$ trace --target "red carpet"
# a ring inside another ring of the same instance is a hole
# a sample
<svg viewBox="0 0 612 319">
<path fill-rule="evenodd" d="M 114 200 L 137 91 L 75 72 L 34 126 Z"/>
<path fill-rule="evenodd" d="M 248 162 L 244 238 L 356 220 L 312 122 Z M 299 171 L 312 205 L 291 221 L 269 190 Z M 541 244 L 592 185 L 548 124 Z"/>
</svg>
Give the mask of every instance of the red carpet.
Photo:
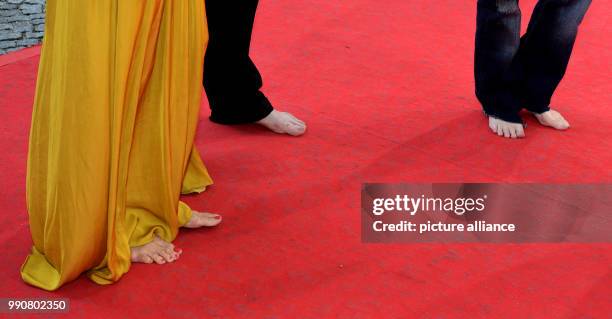
<svg viewBox="0 0 612 319">
<path fill-rule="evenodd" d="M 271 134 L 257 127 L 223 127 L 209 122 L 207 105 L 203 106 L 197 144 L 217 184 L 203 195 L 186 198 L 193 207 L 224 213 L 224 224 L 215 230 L 184 231 L 176 242 L 185 252 L 178 263 L 162 266 L 136 265 L 119 283 L 101 288 L 84 277 L 51 294 L 30 287 L 21 282 L 18 270 L 31 245 L 24 197 L 27 142 L 38 57 L 1 56 L 0 71 L 0 208 L 0 257 L 0 297 L 70 297 L 72 317 L 260 317 L 311 318 L 330 317 L 359 318 L 385 317 L 408 318 L 610 318 L 612 287 L 612 245 L 441 245 L 366 245 L 360 243 L 360 187 L 362 182 L 612 182 L 611 108 L 612 26 L 608 23 L 612 2 L 595 1 L 583 25 L 567 75 L 553 101 L 572 123 L 572 129 L 562 134 L 539 126 L 530 118 L 526 140 L 505 140 L 490 133 L 473 93 L 472 63 L 475 22 L 475 1 L 388 0 L 312 1 L 284 1 L 261 2 L 254 38 L 253 55 L 266 79 L 265 89 L 276 105 L 302 117 L 310 125 L 307 135 L 298 139 Z M 521 2 L 525 14 L 533 8 L 534 0 Z"/>
</svg>

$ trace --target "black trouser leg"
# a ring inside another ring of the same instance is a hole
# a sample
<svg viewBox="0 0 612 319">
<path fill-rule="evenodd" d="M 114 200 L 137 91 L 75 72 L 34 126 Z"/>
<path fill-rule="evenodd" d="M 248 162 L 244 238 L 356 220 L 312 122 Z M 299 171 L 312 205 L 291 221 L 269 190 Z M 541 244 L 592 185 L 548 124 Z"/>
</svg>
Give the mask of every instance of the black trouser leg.
<svg viewBox="0 0 612 319">
<path fill-rule="evenodd" d="M 518 4 L 518 0 L 479 0 L 477 4 L 477 25 L 475 47 L 475 72 L 476 94 L 486 114 L 511 122 L 521 123 L 519 112 L 521 108 L 514 79 L 515 75 L 512 73 L 513 62 L 520 45 L 520 36 L 521 14 Z"/>
<path fill-rule="evenodd" d="M 221 0 L 206 0 L 206 5 L 209 34 L 209 43 L 205 58 L 204 75 L 204 85 L 211 109 L 211 115 L 210 119 L 214 122 L 224 124 L 234 124 L 251 123 L 262 119 L 272 112 L 273 108 L 270 102 L 260 90 L 262 86 L 262 78 L 249 55 L 251 37 L 258 0 L 225 1 Z"/>
<path fill-rule="evenodd" d="M 516 59 L 521 75 L 521 100 L 524 107 L 533 112 L 540 113 L 548 111 L 552 95 L 565 74 L 577 35 L 578 28 L 585 15 L 592 0 L 540 0 L 534 11 L 526 33 L 521 39 L 521 45 Z"/>
<path fill-rule="evenodd" d="M 520 39 L 520 12 L 517 0 L 478 0 L 478 6 L 475 61 L 476 94 L 486 113 L 510 122 L 521 123 L 519 112 L 523 106 L 531 111 L 540 113 L 548 110 L 552 95 L 565 73 L 576 37 L 578 28 L 592 0 L 540 0 L 535 9 L 526 34 Z"/>
</svg>

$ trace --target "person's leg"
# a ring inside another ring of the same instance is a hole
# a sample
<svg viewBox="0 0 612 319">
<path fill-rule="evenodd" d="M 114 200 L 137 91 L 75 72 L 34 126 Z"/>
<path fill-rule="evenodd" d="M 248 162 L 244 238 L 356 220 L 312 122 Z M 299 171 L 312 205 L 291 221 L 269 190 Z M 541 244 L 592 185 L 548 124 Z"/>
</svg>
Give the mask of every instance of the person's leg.
<svg viewBox="0 0 612 319">
<path fill-rule="evenodd" d="M 204 23 L 204 4 L 201 0 L 173 1 L 166 6 L 159 8 L 157 25 L 151 32 L 156 40 L 150 44 L 144 58 L 144 72 L 133 72 L 147 75 L 147 81 L 137 90 L 138 96 L 131 133 L 132 139 L 126 165 L 127 180 L 123 237 L 127 237 L 132 262 L 165 264 L 177 260 L 180 254 L 171 243 L 176 237 L 180 227 L 198 228 L 204 226 L 214 226 L 222 222 L 219 215 L 193 211 L 188 205 L 180 201 L 180 193 L 201 193 L 212 181 L 194 145 L 194 141 L 201 101 L 202 68 L 208 35 Z M 183 24 L 172 23 L 178 20 L 187 22 Z M 144 40 L 137 37 L 137 44 Z M 135 84 L 143 81 L 127 81 Z M 134 64 L 139 65 L 140 61 L 136 60 Z M 193 57 L 187 60 L 184 56 Z"/>
<path fill-rule="evenodd" d="M 549 107 L 552 95 L 563 77 L 566 71 L 576 38 L 579 26 L 585 15 L 592 0 L 540 0 L 535 8 L 526 33 L 521 39 L 521 43 L 516 62 L 520 65 L 522 81 L 521 94 L 524 107 L 533 112 L 541 123 L 559 129 L 565 129 L 570 126 L 560 114 Z"/>
<path fill-rule="evenodd" d="M 484 112 L 489 116 L 489 127 L 498 135 L 508 137 L 521 137 L 523 133 L 522 121 L 519 114 L 521 108 L 520 101 L 516 93 L 516 80 L 512 71 L 513 61 L 520 44 L 520 32 L 521 14 L 518 4 L 518 0 L 479 0 L 477 4 L 477 26 L 475 44 L 475 73 L 476 95 L 483 107 Z"/>
<path fill-rule="evenodd" d="M 236 3 L 230 2 L 206 0 L 206 6 L 210 38 L 205 60 L 203 83 L 206 91 L 211 111 L 211 121 L 221 124 L 235 124 L 258 123 L 277 133 L 286 133 L 292 135 L 302 135 L 306 128 L 304 123 L 288 113 L 275 111 L 267 97 L 261 92 L 262 82 L 262 77 L 249 55 L 251 37 L 258 0 L 247 0 Z"/>
<path fill-rule="evenodd" d="M 273 108 L 270 102 L 260 90 L 262 86 L 262 80 L 261 76 L 249 55 L 251 36 L 258 0 L 247 0 L 236 2 L 206 0 L 206 7 L 210 37 L 209 44 L 205 58 L 204 75 L 204 83 L 211 110 L 211 121 L 222 124 L 236 124 L 251 123 L 261 120 L 270 114 Z"/>
<path fill-rule="evenodd" d="M 110 0 L 98 3 L 85 1 L 47 0 L 46 5 L 46 23 L 34 103 L 27 164 L 26 197 L 30 229 L 34 246 L 21 268 L 21 276 L 28 284 L 47 290 L 55 290 L 98 264 L 107 251 L 108 200 L 109 174 L 108 150 L 111 144 L 109 115 L 110 95 L 109 85 L 100 85 L 112 82 L 109 67 L 113 58 L 110 47 L 114 40 L 111 31 L 115 21 L 108 13 L 115 8 Z M 98 41 L 88 41 L 94 36 Z"/>
</svg>

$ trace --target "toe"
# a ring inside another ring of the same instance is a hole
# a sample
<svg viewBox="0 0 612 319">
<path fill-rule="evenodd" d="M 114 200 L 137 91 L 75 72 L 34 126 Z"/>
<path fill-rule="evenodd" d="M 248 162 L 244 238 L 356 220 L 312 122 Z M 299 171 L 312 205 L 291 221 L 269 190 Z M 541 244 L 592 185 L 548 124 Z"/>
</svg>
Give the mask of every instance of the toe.
<svg viewBox="0 0 612 319">
<path fill-rule="evenodd" d="M 287 112 L 283 112 L 287 117 L 293 120 L 300 122 L 303 122 L 300 120 L 291 113 Z"/>
<path fill-rule="evenodd" d="M 183 249 L 177 249 L 173 250 L 173 251 L 175 258 L 176 261 L 181 255 L 183 251 L 181 250 Z"/>
<path fill-rule="evenodd" d="M 300 124 L 301 125 L 305 125 L 305 122 L 297 118 L 291 114 L 289 112 L 289 116 L 293 119 L 292 120 Z"/>
<path fill-rule="evenodd" d="M 489 127 L 495 134 L 497 131 L 497 127 L 495 119 L 494 119 L 490 117 L 489 120 Z"/>
<path fill-rule="evenodd" d="M 292 120 L 297 120 L 297 118 L 292 114 L 288 112 L 284 112 L 285 115 Z"/>
<path fill-rule="evenodd" d="M 504 137 L 509 138 L 510 136 L 510 128 L 506 125 L 505 124 L 502 128 L 503 134 Z"/>
<path fill-rule="evenodd" d="M 194 211 L 192 214 L 193 223 L 189 226 L 188 227 L 196 228 L 204 226 L 208 227 L 212 227 L 218 225 L 222 220 L 222 216 L 217 214 L 196 212 Z"/>
<path fill-rule="evenodd" d="M 555 115 L 550 121 L 552 126 L 557 129 L 560 130 L 564 130 L 568 128 L 569 128 L 569 123 L 559 114 Z"/>
<path fill-rule="evenodd" d="M 298 127 L 303 127 L 304 125 L 305 124 L 301 122 L 296 119 L 294 119 L 290 121 L 291 124 Z"/>
<path fill-rule="evenodd" d="M 524 129 L 522 125 L 518 127 L 517 128 L 516 133 L 517 131 L 517 137 L 521 138 L 525 137 Z"/>
<path fill-rule="evenodd" d="M 222 221 L 222 217 L 219 215 L 215 216 L 204 216 L 203 221 L 204 226 L 206 226 L 210 227 L 218 225 Z"/>
<path fill-rule="evenodd" d="M 509 129 L 510 137 L 514 139 L 518 138 L 517 137 L 517 129 L 514 127 L 513 127 Z"/>
<path fill-rule="evenodd" d="M 175 261 L 180 257 L 180 253 L 176 251 L 172 251 L 172 256 L 174 261 Z"/>
<path fill-rule="evenodd" d="M 213 213 L 203 212 L 194 212 L 197 214 L 203 217 L 215 219 L 221 219 L 222 217 L 221 215 Z"/>
<path fill-rule="evenodd" d="M 159 253 L 157 254 L 152 255 L 153 260 L 158 264 L 165 264 L 165 260 Z"/>
<path fill-rule="evenodd" d="M 294 127 L 288 131 L 288 134 L 293 136 L 297 136 L 301 135 L 305 133 L 305 128 L 301 127 Z"/>
<path fill-rule="evenodd" d="M 291 135 L 296 136 L 303 134 L 305 131 L 305 127 L 304 125 L 300 123 L 295 121 L 290 121 L 292 122 L 287 123 L 287 127 L 286 132 L 287 133 Z"/>
<path fill-rule="evenodd" d="M 174 252 L 170 250 L 167 250 L 160 252 L 160 255 L 164 258 L 165 262 L 172 262 L 175 260 L 174 253 Z"/>
</svg>

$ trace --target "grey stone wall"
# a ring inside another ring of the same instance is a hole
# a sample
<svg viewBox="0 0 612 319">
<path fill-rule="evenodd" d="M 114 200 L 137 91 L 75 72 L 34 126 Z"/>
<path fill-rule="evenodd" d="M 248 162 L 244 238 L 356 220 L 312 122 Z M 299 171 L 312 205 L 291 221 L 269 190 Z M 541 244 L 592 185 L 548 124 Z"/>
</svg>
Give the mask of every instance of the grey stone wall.
<svg viewBox="0 0 612 319">
<path fill-rule="evenodd" d="M 0 54 L 4 54 L 13 51 L 38 44 L 41 42 L 44 32 L 44 20 L 45 0 L 0 0 Z M 78 1 L 93 1 L 91 0 L 75 0 Z"/>
</svg>

